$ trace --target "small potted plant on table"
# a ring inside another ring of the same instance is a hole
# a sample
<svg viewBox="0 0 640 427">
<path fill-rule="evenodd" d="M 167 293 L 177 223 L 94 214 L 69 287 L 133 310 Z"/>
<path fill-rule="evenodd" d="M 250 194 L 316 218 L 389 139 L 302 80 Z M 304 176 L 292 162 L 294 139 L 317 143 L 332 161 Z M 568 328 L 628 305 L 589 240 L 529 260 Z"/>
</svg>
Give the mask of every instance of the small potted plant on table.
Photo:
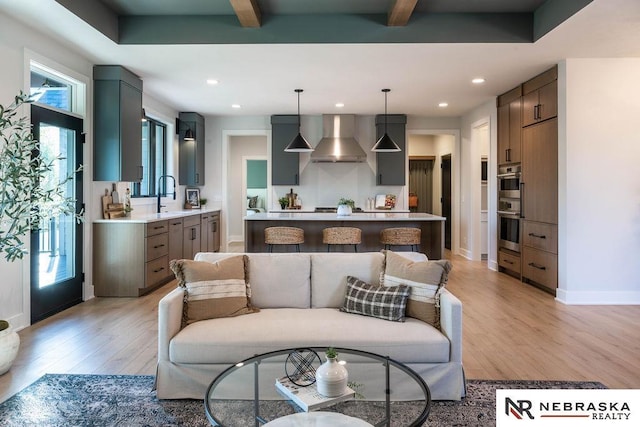
<svg viewBox="0 0 640 427">
<path fill-rule="evenodd" d="M 346 216 L 351 215 L 354 207 L 355 207 L 355 203 L 352 199 L 342 198 L 341 198 L 338 203 L 337 210 L 337 215 L 340 216 Z"/>
</svg>

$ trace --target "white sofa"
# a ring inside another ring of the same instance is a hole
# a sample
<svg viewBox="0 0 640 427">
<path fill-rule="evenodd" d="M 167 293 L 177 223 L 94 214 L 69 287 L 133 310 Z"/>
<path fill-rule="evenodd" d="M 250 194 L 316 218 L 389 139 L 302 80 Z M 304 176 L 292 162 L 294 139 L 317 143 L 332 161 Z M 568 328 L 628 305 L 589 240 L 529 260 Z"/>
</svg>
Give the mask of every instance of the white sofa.
<svg viewBox="0 0 640 427">
<path fill-rule="evenodd" d="M 161 399 L 193 398 L 202 399 L 210 382 L 227 367 L 249 357 L 274 350 L 312 346 L 329 346 L 359 349 L 389 357 L 405 364 L 422 376 L 428 385 L 434 400 L 458 400 L 465 395 L 465 382 L 462 363 L 462 304 L 456 297 L 446 290 L 440 295 L 440 330 L 417 319 L 407 317 L 405 322 L 396 322 L 339 311 L 345 295 L 346 276 L 350 275 L 371 283 L 378 283 L 384 266 L 384 254 L 380 252 L 365 253 L 248 253 L 252 305 L 260 307 L 260 312 L 233 317 L 202 320 L 181 328 L 184 289 L 177 288 L 161 299 L 158 309 L 158 362 L 156 380 L 157 397 Z M 195 260 L 211 262 L 239 254 L 233 253 L 198 253 Z M 409 253 L 405 256 L 427 260 L 423 254 Z M 283 374 L 274 366 L 273 378 Z M 349 362 L 349 369 L 356 369 L 357 363 Z"/>
</svg>

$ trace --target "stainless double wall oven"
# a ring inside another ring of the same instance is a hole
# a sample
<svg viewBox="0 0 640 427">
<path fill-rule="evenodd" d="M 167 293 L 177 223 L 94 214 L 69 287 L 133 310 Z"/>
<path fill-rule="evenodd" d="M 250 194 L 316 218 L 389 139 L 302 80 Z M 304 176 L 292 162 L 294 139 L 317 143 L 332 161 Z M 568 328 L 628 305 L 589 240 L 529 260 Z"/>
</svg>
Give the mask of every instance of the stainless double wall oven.
<svg viewBox="0 0 640 427">
<path fill-rule="evenodd" d="M 498 180 L 498 243 L 499 248 L 505 248 L 516 252 L 520 252 L 520 245 L 521 195 L 521 168 L 520 164 L 514 164 L 499 167 Z"/>
</svg>

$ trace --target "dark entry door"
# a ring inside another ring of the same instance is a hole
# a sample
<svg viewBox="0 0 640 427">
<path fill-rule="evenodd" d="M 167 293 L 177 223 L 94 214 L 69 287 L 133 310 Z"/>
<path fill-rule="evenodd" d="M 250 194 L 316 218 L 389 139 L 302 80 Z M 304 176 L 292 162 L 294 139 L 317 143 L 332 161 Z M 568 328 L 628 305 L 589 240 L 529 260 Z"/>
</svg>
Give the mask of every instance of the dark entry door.
<svg viewBox="0 0 640 427">
<path fill-rule="evenodd" d="M 451 201 L 451 155 L 442 156 L 442 180 L 441 178 L 442 186 L 442 216 L 446 218 L 445 227 L 445 248 L 451 251 L 451 220 L 452 216 Z"/>
<path fill-rule="evenodd" d="M 82 227 L 72 216 L 63 215 L 44 219 L 36 231 L 31 232 L 31 323 L 35 323 L 82 301 L 82 284 L 83 280 L 82 265 Z M 70 175 L 80 166 L 82 157 L 82 139 L 83 123 L 82 119 L 56 111 L 34 105 L 31 105 L 31 116 L 34 138 L 39 141 L 39 155 L 54 163 L 55 167 L 51 177 L 41 184 L 46 186 L 48 182 L 60 182 L 62 178 Z M 64 196 L 76 198 L 76 212 L 82 212 L 82 172 L 75 172 L 75 178 L 65 185 Z"/>
</svg>

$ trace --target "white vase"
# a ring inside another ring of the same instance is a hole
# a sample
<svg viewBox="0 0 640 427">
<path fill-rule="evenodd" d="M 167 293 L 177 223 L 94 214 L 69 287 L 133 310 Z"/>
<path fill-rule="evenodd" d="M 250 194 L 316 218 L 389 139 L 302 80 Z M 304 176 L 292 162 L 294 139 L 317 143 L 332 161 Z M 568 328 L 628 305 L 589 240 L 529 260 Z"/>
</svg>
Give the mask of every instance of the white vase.
<svg viewBox="0 0 640 427">
<path fill-rule="evenodd" d="M 336 397 L 345 393 L 346 391 L 348 380 L 348 372 L 345 366 L 336 359 L 338 358 L 328 358 L 316 371 L 316 381 L 317 391 L 324 396 L 329 397 Z"/>
<path fill-rule="evenodd" d="M 19 347 L 20 341 L 19 335 L 10 327 L 0 332 L 0 375 L 6 373 L 10 368 L 17 355 Z"/>
<path fill-rule="evenodd" d="M 338 205 L 337 208 L 337 215 L 340 216 L 348 216 L 352 214 L 352 209 L 350 205 Z"/>
</svg>

